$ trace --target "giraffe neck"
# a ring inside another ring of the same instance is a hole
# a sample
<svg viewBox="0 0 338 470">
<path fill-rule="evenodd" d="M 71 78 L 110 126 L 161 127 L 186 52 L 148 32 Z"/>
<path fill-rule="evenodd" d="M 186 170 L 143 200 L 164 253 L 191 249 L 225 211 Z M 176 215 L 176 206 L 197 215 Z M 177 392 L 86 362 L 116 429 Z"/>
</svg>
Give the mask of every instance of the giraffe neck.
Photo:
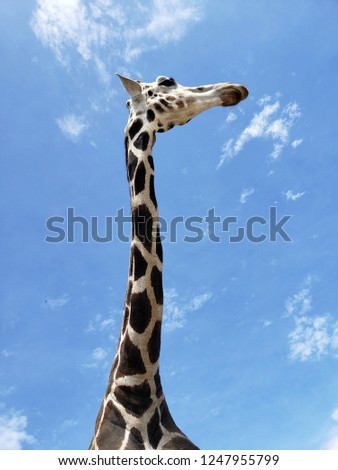
<svg viewBox="0 0 338 470">
<path fill-rule="evenodd" d="M 123 316 L 121 346 L 119 350 L 119 362 L 117 366 L 116 377 L 145 374 L 149 383 L 154 385 L 154 377 L 158 371 L 158 366 L 160 350 L 160 338 L 163 309 L 162 264 L 162 247 L 160 239 L 158 216 L 158 209 L 154 187 L 154 167 L 152 154 L 152 148 L 155 142 L 155 133 L 141 126 L 140 118 L 128 123 L 125 140 L 127 173 L 130 187 L 132 226 L 132 233 L 128 283 Z M 130 346 L 130 341 L 136 348 L 132 360 L 130 360 L 130 350 L 121 347 L 126 344 Z"/>
<path fill-rule="evenodd" d="M 111 372 L 107 389 L 96 423 L 95 433 L 90 448 L 109 449 L 193 449 L 197 448 L 176 425 L 169 411 L 162 389 L 159 371 L 159 363 L 163 306 L 162 267 L 162 248 L 159 228 L 157 203 L 154 188 L 154 166 L 151 152 L 155 141 L 155 134 L 150 128 L 146 128 L 141 119 L 129 120 L 126 130 L 125 142 L 127 171 L 130 189 L 132 220 L 132 233 L 128 283 L 121 330 L 117 351 Z"/>
</svg>

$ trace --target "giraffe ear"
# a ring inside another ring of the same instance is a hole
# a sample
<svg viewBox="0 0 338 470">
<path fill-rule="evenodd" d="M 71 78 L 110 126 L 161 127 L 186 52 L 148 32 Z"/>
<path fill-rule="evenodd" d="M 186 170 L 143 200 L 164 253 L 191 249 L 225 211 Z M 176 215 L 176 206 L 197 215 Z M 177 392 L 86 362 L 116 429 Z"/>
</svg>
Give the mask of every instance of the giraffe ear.
<svg viewBox="0 0 338 470">
<path fill-rule="evenodd" d="M 133 97 L 141 93 L 142 92 L 142 88 L 140 84 L 136 81 L 123 76 L 117 73 L 116 74 L 120 79 L 124 87 L 131 97 Z"/>
</svg>

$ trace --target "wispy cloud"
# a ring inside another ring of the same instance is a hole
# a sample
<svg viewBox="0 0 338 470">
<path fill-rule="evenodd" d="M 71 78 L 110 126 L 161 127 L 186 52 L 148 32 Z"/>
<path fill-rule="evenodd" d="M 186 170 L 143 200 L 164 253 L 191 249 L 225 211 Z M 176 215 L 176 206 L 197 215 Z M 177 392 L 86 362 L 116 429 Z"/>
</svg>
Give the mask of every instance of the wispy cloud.
<svg viewBox="0 0 338 470">
<path fill-rule="evenodd" d="M 12 356 L 13 354 L 12 352 L 7 349 L 5 349 L 1 351 L 1 355 L 5 358 L 7 359 L 8 358 Z"/>
<path fill-rule="evenodd" d="M 68 294 L 64 294 L 57 298 L 50 298 L 48 297 L 45 301 L 46 305 L 51 309 L 61 308 L 67 304 L 70 300 L 70 296 Z"/>
<path fill-rule="evenodd" d="M 58 126 L 67 139 L 72 140 L 70 141 L 76 142 L 80 139 L 86 129 L 88 128 L 88 124 L 85 119 L 84 116 L 72 114 L 67 114 L 61 118 L 55 119 Z"/>
<path fill-rule="evenodd" d="M 8 396 L 12 394 L 16 389 L 16 387 L 14 386 L 11 386 L 7 387 L 0 387 L 0 396 Z"/>
<path fill-rule="evenodd" d="M 243 189 L 243 191 L 241 193 L 239 200 L 240 203 L 242 204 L 246 203 L 248 198 L 254 193 L 255 189 L 253 188 L 245 188 L 247 189 Z"/>
<path fill-rule="evenodd" d="M 78 425 L 78 421 L 77 421 L 73 419 L 66 419 L 61 423 L 60 427 L 63 431 L 69 428 L 76 427 Z"/>
<path fill-rule="evenodd" d="M 303 140 L 304 139 L 298 139 L 294 140 L 291 144 L 291 146 L 295 149 L 300 145 L 302 144 Z"/>
<path fill-rule="evenodd" d="M 97 347 L 92 351 L 89 362 L 84 363 L 83 366 L 85 368 L 90 368 L 88 369 L 97 368 L 101 367 L 99 368 L 105 369 L 108 365 L 107 361 L 105 361 L 106 357 L 108 356 L 108 352 L 103 348 L 101 347 Z"/>
<path fill-rule="evenodd" d="M 89 323 L 85 331 L 87 333 L 97 332 L 101 332 L 107 329 L 112 329 L 115 325 L 116 324 L 115 320 L 112 315 L 112 314 L 105 318 L 100 314 L 97 314 Z"/>
<path fill-rule="evenodd" d="M 322 446 L 323 451 L 324 450 L 338 450 L 338 428 L 336 424 L 334 427 L 332 427 L 326 440 Z M 338 408 L 333 411 L 331 415 L 331 419 L 336 423 L 338 423 Z"/>
<path fill-rule="evenodd" d="M 237 115 L 233 112 L 229 112 L 229 113 L 225 121 L 226 121 L 227 124 L 231 124 L 230 123 L 235 121 L 237 119 Z"/>
<path fill-rule="evenodd" d="M 202 20 L 202 9 L 200 0 L 153 0 L 149 2 L 134 0 L 127 2 L 108 0 L 94 0 L 90 2 L 83 0 L 37 0 L 37 6 L 32 17 L 31 25 L 34 32 L 44 45 L 52 49 L 58 59 L 63 63 L 68 63 L 70 51 L 74 50 L 86 62 L 90 62 L 95 66 L 104 82 L 110 79 L 107 71 L 111 64 L 109 58 L 122 59 L 127 63 L 143 54 L 147 51 L 167 44 L 179 41 L 186 33 L 190 25 Z"/>
<path fill-rule="evenodd" d="M 212 292 L 206 292 L 195 296 L 189 300 L 180 300 L 178 293 L 175 289 L 166 289 L 164 297 L 165 298 L 164 307 L 164 329 L 167 331 L 172 331 L 178 328 L 182 328 L 185 324 L 187 320 L 187 315 L 191 312 L 196 311 L 203 307 L 204 304 L 212 298 Z"/>
<path fill-rule="evenodd" d="M 295 201 L 299 199 L 304 196 L 306 192 L 298 192 L 296 193 L 292 191 L 294 190 L 288 190 L 283 193 L 285 196 L 287 200 Z"/>
<path fill-rule="evenodd" d="M 331 417 L 332 419 L 333 420 L 338 423 L 338 408 L 336 408 L 332 413 Z"/>
<path fill-rule="evenodd" d="M 105 359 L 108 353 L 101 347 L 97 347 L 92 353 L 92 358 L 96 361 L 101 361 Z"/>
<path fill-rule="evenodd" d="M 26 416 L 16 411 L 12 411 L 8 413 L 0 416 L 0 449 L 5 450 L 22 450 L 25 444 L 31 444 L 35 441 L 32 435 L 27 432 L 28 421 Z"/>
<path fill-rule="evenodd" d="M 142 18 L 145 20 L 143 25 L 138 22 L 133 28 L 132 24 L 125 32 L 125 37 L 126 45 L 123 54 L 124 59 L 128 62 L 136 58 L 148 50 L 173 42 L 177 43 L 186 33 L 189 26 L 193 23 L 200 21 L 202 18 L 200 2 L 192 0 L 187 1 L 177 0 L 154 0 L 151 2 L 139 2 L 139 7 L 142 11 Z M 135 20 L 136 14 L 133 19 Z"/>
<path fill-rule="evenodd" d="M 327 315 L 325 316 L 307 316 L 295 317 L 295 327 L 288 337 L 290 350 L 289 356 L 291 360 L 298 360 L 304 362 L 310 359 L 319 359 L 328 354 L 332 341 L 332 319 Z"/>
<path fill-rule="evenodd" d="M 35 34 L 44 46 L 51 48 L 60 62 L 67 65 L 70 60 L 70 51 L 75 50 L 84 62 L 91 62 L 98 68 L 101 78 L 105 81 L 107 72 L 101 61 L 98 51 L 109 43 L 111 39 L 122 26 L 125 21 L 122 11 L 119 6 L 113 6 L 113 2 L 96 1 L 89 4 L 82 0 L 37 0 L 37 7 L 33 14 L 31 21 L 31 26 Z"/>
<path fill-rule="evenodd" d="M 219 163 L 217 168 L 221 167 L 224 163 L 229 161 L 242 151 L 245 145 L 252 140 L 260 138 L 272 140 L 272 150 L 269 156 L 273 159 L 279 158 L 285 146 L 289 143 L 290 137 L 290 131 L 296 120 L 300 117 L 301 113 L 299 106 L 296 102 L 290 102 L 282 108 L 279 100 L 273 101 L 271 96 L 264 96 L 257 103 L 262 109 L 253 116 L 249 124 L 235 139 L 231 139 L 226 142 L 223 147 Z"/>
<path fill-rule="evenodd" d="M 311 292 L 312 286 L 312 281 L 310 277 L 303 282 L 303 287 L 295 294 L 287 299 L 285 303 L 285 316 L 296 315 L 304 315 L 312 310 L 312 296 Z"/>
<path fill-rule="evenodd" d="M 118 336 L 115 314 L 120 317 L 121 311 L 120 313 L 112 309 L 106 317 L 101 314 L 97 314 L 90 320 L 88 326 L 83 330 L 87 334 L 92 334 L 98 336 L 104 347 L 100 346 L 96 347 L 91 353 L 89 360 L 83 364 L 83 367 L 92 369 L 99 368 L 105 370 L 109 365 L 109 361 L 107 360 L 107 356 L 113 353 L 114 347 L 114 342 L 117 342 L 117 334 Z"/>
<path fill-rule="evenodd" d="M 322 447 L 323 450 L 338 450 L 338 430 L 336 427 L 335 429 L 331 431 L 330 436 L 327 440 Z"/>
<path fill-rule="evenodd" d="M 299 291 L 291 297 L 286 300 L 284 316 L 292 316 L 295 324 L 294 329 L 288 334 L 289 350 L 289 360 L 304 362 L 312 359 L 320 359 L 330 353 L 334 354 L 338 348 L 338 321 L 333 318 L 330 314 L 313 314 L 312 293 L 314 278 L 308 277 Z"/>
</svg>

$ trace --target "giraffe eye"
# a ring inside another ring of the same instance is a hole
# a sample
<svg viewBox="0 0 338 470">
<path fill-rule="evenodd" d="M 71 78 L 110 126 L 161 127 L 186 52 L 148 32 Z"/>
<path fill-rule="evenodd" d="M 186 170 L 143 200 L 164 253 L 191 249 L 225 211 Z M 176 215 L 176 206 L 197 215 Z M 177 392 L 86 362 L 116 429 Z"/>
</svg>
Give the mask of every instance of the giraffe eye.
<svg viewBox="0 0 338 470">
<path fill-rule="evenodd" d="M 176 82 L 174 78 L 169 78 L 167 79 L 166 79 L 160 82 L 159 85 L 168 87 L 175 86 L 176 84 Z"/>
</svg>

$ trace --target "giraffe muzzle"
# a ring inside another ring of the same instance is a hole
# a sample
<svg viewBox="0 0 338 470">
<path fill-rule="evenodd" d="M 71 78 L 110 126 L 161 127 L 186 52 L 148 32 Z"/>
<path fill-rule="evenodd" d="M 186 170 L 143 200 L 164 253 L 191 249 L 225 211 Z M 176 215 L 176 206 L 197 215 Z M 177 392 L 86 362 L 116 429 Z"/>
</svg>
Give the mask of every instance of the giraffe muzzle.
<svg viewBox="0 0 338 470">
<path fill-rule="evenodd" d="M 225 107 L 228 106 L 233 106 L 237 104 L 243 100 L 246 99 L 249 93 L 247 89 L 247 88 L 242 85 L 227 85 L 226 87 L 221 90 L 220 95 L 221 101 L 221 105 Z"/>
</svg>

